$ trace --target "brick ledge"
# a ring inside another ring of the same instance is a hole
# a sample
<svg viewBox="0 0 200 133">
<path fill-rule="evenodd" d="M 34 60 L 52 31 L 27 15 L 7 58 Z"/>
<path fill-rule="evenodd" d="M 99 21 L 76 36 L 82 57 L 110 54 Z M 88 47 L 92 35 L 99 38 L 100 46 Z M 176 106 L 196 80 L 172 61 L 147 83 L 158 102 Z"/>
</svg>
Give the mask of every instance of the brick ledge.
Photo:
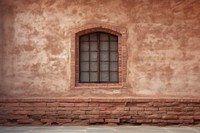
<svg viewBox="0 0 200 133">
<path fill-rule="evenodd" d="M 200 102 L 200 98 L 190 98 L 172 97 L 160 97 L 156 98 L 152 97 L 143 97 L 125 98 L 77 98 L 73 97 L 69 98 L 61 98 L 55 97 L 51 98 L 37 97 L 35 98 L 0 98 L 0 102 L 119 102 L 117 103 L 126 102 L 148 102 L 153 101 L 151 102 L 155 101 L 166 102 L 174 102 L 172 101 L 181 102 Z"/>
</svg>

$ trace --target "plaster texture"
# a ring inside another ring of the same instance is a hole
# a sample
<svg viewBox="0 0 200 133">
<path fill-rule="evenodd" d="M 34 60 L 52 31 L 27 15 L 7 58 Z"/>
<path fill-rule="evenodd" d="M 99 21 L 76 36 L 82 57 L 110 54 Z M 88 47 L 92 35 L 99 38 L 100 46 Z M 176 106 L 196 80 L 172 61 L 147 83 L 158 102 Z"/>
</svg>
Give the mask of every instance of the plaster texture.
<svg viewBox="0 0 200 133">
<path fill-rule="evenodd" d="M 0 97 L 82 97 L 126 97 L 145 96 L 152 97 L 156 96 L 163 97 L 200 97 L 200 4 L 200 0 L 75 0 L 14 0 L 0 0 Z M 128 49 L 127 74 L 126 80 L 127 82 L 127 88 L 123 89 L 89 89 L 78 89 L 74 90 L 70 88 L 70 74 L 71 38 L 70 31 L 78 27 L 95 23 L 99 23 L 124 27 L 127 31 L 128 37 L 125 43 Z"/>
</svg>

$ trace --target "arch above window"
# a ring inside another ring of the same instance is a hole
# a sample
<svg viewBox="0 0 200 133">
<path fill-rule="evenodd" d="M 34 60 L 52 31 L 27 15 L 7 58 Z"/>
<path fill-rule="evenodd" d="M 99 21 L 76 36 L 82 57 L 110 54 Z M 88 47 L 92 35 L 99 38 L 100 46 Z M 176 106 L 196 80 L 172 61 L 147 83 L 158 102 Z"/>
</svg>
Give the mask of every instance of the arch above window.
<svg viewBox="0 0 200 133">
<path fill-rule="evenodd" d="M 126 69 L 127 71 L 126 64 L 127 59 L 126 38 L 127 36 L 125 31 L 122 27 L 121 29 L 117 27 L 100 25 L 100 26 L 88 25 L 90 26 L 86 26 L 76 29 L 72 34 L 71 55 L 71 80 L 70 82 L 71 88 L 126 88 Z"/>
</svg>

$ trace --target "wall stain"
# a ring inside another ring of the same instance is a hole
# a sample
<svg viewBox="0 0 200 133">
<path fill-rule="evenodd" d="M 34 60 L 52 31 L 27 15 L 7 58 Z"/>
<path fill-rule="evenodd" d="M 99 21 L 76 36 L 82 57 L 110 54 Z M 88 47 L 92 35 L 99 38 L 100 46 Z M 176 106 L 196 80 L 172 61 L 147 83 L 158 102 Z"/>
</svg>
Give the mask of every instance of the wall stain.
<svg viewBox="0 0 200 133">
<path fill-rule="evenodd" d="M 196 0 L 118 0 L 78 0 L 74 1 L 62 0 L 59 1 L 55 0 L 1 0 L 0 3 L 0 34 L 0 56 L 2 57 L 0 61 L 0 96 L 7 97 L 7 96 L 26 97 L 50 97 L 54 96 L 63 97 L 115 97 L 156 96 L 199 97 L 200 92 L 199 88 L 200 84 L 199 80 L 200 44 L 199 46 L 200 38 L 200 2 Z M 128 48 L 127 77 L 127 88 L 123 90 L 114 89 L 110 90 L 99 89 L 77 90 L 70 89 L 70 58 L 71 45 L 70 30 L 83 25 L 98 22 L 125 27 L 128 31 L 128 39 L 126 43 Z"/>
</svg>

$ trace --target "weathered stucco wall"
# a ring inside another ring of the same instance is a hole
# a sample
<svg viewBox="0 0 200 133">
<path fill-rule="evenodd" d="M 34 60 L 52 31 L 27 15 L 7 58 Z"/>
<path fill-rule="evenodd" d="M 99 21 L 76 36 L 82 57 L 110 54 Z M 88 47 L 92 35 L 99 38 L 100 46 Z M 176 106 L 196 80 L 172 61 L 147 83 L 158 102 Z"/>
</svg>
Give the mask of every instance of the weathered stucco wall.
<svg viewBox="0 0 200 133">
<path fill-rule="evenodd" d="M 200 97 L 200 0 L 75 0 L 14 0 L 1 0 L 0 3 L 0 63 L 0 96 L 3 97 L 67 97 L 77 96 L 82 97 L 110 96 L 114 97 L 119 96 L 125 97 L 146 96 L 175 96 Z M 70 49 L 71 45 L 70 30 L 89 23 L 100 23 L 98 22 L 123 27 L 127 29 L 128 37 L 126 44 L 128 48 L 127 77 L 127 89 L 79 89 L 74 90 L 70 88 Z"/>
</svg>

